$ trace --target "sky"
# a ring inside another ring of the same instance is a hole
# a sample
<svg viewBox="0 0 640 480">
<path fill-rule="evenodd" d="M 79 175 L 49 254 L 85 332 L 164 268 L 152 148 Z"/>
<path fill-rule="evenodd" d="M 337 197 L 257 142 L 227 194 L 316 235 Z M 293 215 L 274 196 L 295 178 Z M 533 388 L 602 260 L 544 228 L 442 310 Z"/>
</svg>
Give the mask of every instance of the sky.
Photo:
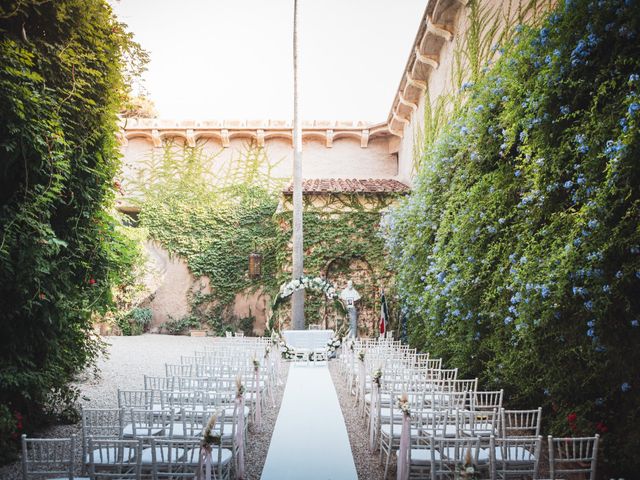
<svg viewBox="0 0 640 480">
<path fill-rule="evenodd" d="M 293 117 L 293 0 L 109 0 L 120 21 L 126 23 L 138 42 L 149 52 L 151 60 L 144 76 L 144 84 L 161 118 L 178 120 L 195 119 L 279 119 L 288 120 Z M 377 122 L 386 121 L 418 28 L 427 0 L 299 0 L 301 7 L 300 109 L 303 120 L 361 120 Z"/>
</svg>

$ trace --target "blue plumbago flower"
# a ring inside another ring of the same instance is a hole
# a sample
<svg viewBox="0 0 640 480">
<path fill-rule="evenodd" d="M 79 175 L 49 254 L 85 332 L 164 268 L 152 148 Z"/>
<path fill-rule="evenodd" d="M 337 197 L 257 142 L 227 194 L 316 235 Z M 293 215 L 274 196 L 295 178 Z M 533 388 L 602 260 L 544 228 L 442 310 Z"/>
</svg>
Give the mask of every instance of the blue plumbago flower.
<svg viewBox="0 0 640 480">
<path fill-rule="evenodd" d="M 546 286 L 542 286 L 541 290 L 541 294 L 543 298 L 547 298 L 550 294 L 550 291 L 548 287 Z"/>
<path fill-rule="evenodd" d="M 612 290 L 611 289 L 610 285 L 607 284 L 602 287 L 602 290 L 604 293 L 608 293 Z"/>
<path fill-rule="evenodd" d="M 588 226 L 590 229 L 594 229 L 598 227 L 599 223 L 598 220 L 593 219 L 588 222 Z"/>
<path fill-rule="evenodd" d="M 582 185 L 586 183 L 586 179 L 583 175 L 579 175 L 576 180 L 576 183 L 580 185 Z"/>
<path fill-rule="evenodd" d="M 456 316 L 456 317 L 460 316 L 461 313 L 459 309 L 455 309 L 452 313 L 452 315 Z"/>
<path fill-rule="evenodd" d="M 468 132 L 468 131 L 467 127 L 463 126 L 460 128 L 460 132 L 462 135 L 466 135 Z"/>
<path fill-rule="evenodd" d="M 636 102 L 634 102 L 630 104 L 628 108 L 628 113 L 630 116 L 634 116 L 637 111 L 640 110 L 640 104 Z"/>
<path fill-rule="evenodd" d="M 497 231 L 495 227 L 493 226 L 489 226 L 488 225 L 487 230 L 490 234 L 495 234 Z"/>
<path fill-rule="evenodd" d="M 593 328 L 595 324 L 595 320 L 592 319 L 587 322 L 587 326 L 590 328 Z"/>
<path fill-rule="evenodd" d="M 640 246 L 635 245 L 630 247 L 630 253 L 635 254 L 636 254 L 640 253 Z"/>
<path fill-rule="evenodd" d="M 560 107 L 560 112 L 562 115 L 566 115 L 570 113 L 570 107 L 565 105 L 564 105 Z"/>
<path fill-rule="evenodd" d="M 602 406 L 604 403 L 604 399 L 602 398 L 596 398 L 594 402 L 596 406 Z"/>
<path fill-rule="evenodd" d="M 479 113 L 483 111 L 484 109 L 484 105 L 480 104 L 481 105 L 477 105 L 474 109 L 475 112 Z"/>
<path fill-rule="evenodd" d="M 515 263 L 516 258 L 515 260 L 516 255 L 517 254 L 513 253 L 509 255 L 509 260 L 511 263 Z"/>
<path fill-rule="evenodd" d="M 564 182 L 563 186 L 565 189 L 569 189 L 573 187 L 573 182 L 570 180 L 566 180 L 568 181 Z"/>
<path fill-rule="evenodd" d="M 587 255 L 587 259 L 590 261 L 599 261 L 603 260 L 603 256 L 602 252 L 592 252 Z"/>
<path fill-rule="evenodd" d="M 582 296 L 586 295 L 588 292 L 586 288 L 582 287 L 578 287 L 574 286 L 572 289 L 573 295 L 575 296 L 579 295 Z"/>
<path fill-rule="evenodd" d="M 640 78 L 640 76 L 636 73 L 632 74 L 631 74 L 629 78 L 629 82 L 637 82 Z"/>
<path fill-rule="evenodd" d="M 635 274 L 636 278 L 640 279 L 640 271 L 636 271 Z"/>
<path fill-rule="evenodd" d="M 522 300 L 522 296 L 520 292 L 516 292 L 511 298 L 510 301 L 512 304 L 516 304 L 520 302 Z"/>
<path fill-rule="evenodd" d="M 504 324 L 507 325 L 513 322 L 513 318 L 510 316 L 506 316 L 504 319 Z"/>
<path fill-rule="evenodd" d="M 595 351 L 599 353 L 607 352 L 606 351 L 606 347 L 605 347 L 602 345 L 598 344 L 595 348 Z M 595 337 L 594 340 L 597 340 L 597 337 Z"/>
<path fill-rule="evenodd" d="M 461 90 L 463 91 L 471 88 L 475 84 L 472 82 L 466 82 L 461 86 Z"/>
<path fill-rule="evenodd" d="M 521 264 L 526 264 L 528 260 L 526 256 L 522 256 L 519 261 L 520 261 Z"/>
<path fill-rule="evenodd" d="M 627 119 L 623 117 L 619 120 L 619 124 L 622 128 L 623 132 L 625 132 L 626 133 L 628 129 L 627 120 Z"/>
<path fill-rule="evenodd" d="M 591 300 L 587 300 L 589 301 L 584 302 L 584 307 L 588 310 L 590 311 L 593 310 L 593 302 Z"/>
<path fill-rule="evenodd" d="M 590 52 L 586 40 L 580 39 L 573 51 L 571 53 L 571 62 L 572 66 L 576 66 L 583 62 L 581 61 L 588 56 Z"/>
<path fill-rule="evenodd" d="M 439 272 L 436 278 L 437 278 L 438 282 L 442 284 L 442 282 L 443 284 L 446 276 L 446 273 L 444 272 Z"/>
<path fill-rule="evenodd" d="M 576 238 L 575 240 L 574 238 L 573 244 L 574 246 L 579 247 L 581 245 L 582 241 L 580 238 Z"/>
<path fill-rule="evenodd" d="M 518 169 L 516 170 L 515 170 L 514 174 L 516 177 L 520 177 L 522 172 L 520 172 L 522 171 Z M 521 133 L 523 133 L 522 131 Z"/>
<path fill-rule="evenodd" d="M 591 337 L 592 339 L 595 335 L 594 329 L 591 328 L 587 330 L 587 336 Z"/>
<path fill-rule="evenodd" d="M 636 328 L 640 325 L 640 321 L 636 319 L 632 319 L 630 323 L 632 327 Z"/>
<path fill-rule="evenodd" d="M 623 272 L 621 271 L 617 271 L 615 275 L 617 279 L 621 279 L 623 276 Z"/>
<path fill-rule="evenodd" d="M 631 386 L 628 382 L 624 382 L 621 386 L 621 387 L 622 392 L 626 392 L 625 393 L 631 390 Z"/>
<path fill-rule="evenodd" d="M 550 393 L 549 389 L 545 388 L 543 391 L 543 393 L 545 396 L 549 396 L 550 394 Z"/>
</svg>

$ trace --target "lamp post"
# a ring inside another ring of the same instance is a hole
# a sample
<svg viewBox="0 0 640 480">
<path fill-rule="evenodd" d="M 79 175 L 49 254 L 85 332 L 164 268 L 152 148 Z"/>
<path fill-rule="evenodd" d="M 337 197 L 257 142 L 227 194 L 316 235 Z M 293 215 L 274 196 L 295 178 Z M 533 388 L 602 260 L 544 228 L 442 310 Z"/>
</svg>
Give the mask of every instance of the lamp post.
<svg viewBox="0 0 640 480">
<path fill-rule="evenodd" d="M 262 271 L 262 254 L 253 252 L 249 256 L 249 277 L 252 279 L 256 279 L 261 277 Z"/>
</svg>

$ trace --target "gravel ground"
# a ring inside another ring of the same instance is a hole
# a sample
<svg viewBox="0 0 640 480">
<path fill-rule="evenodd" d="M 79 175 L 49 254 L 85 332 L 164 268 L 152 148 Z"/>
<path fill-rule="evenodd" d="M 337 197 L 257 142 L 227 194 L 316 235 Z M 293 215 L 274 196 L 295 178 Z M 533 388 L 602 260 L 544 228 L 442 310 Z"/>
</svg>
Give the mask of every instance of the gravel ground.
<svg viewBox="0 0 640 480">
<path fill-rule="evenodd" d="M 147 335 L 128 337 L 105 337 L 108 344 L 108 356 L 99 360 L 98 365 L 101 373 L 98 379 L 88 374 L 78 384 L 81 390 L 81 405 L 90 408 L 110 408 L 117 407 L 117 389 L 143 389 L 143 374 L 154 376 L 165 376 L 165 363 L 180 363 L 180 355 L 193 355 L 194 350 L 201 350 L 204 345 L 211 345 L 212 339 L 195 337 L 156 335 Z M 257 431 L 250 425 L 246 455 L 246 480 L 255 480 L 259 478 L 266 459 L 270 439 L 273 431 L 283 395 L 284 386 L 280 386 L 274 390 L 275 406 L 269 406 L 263 410 L 261 431 Z M 50 437 L 67 437 L 74 433 L 79 434 L 81 429 L 80 423 L 72 425 L 56 425 L 33 436 Z M 0 468 L 0 480 L 21 480 L 21 466 L 19 461 Z M 282 375 L 285 380 L 288 372 L 288 364 L 282 362 Z"/>
<path fill-rule="evenodd" d="M 338 361 L 333 360 L 329 362 L 329 369 L 335 386 L 342 412 L 344 418 L 359 479 L 366 480 L 383 480 L 384 476 L 384 465 L 379 462 L 379 451 L 372 453 L 369 448 L 369 441 L 366 424 L 355 403 L 355 396 L 351 395 L 344 381 L 339 372 L 339 365 Z M 389 478 L 395 476 L 395 465 L 391 464 L 389 470 Z"/>
</svg>

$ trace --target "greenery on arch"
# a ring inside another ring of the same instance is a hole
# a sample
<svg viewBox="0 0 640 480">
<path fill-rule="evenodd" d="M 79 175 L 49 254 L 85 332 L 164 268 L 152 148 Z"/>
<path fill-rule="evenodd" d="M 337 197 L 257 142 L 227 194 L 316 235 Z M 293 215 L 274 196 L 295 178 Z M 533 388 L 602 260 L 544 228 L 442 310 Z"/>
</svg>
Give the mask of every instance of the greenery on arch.
<svg viewBox="0 0 640 480">
<path fill-rule="evenodd" d="M 302 276 L 302 277 L 294 279 L 282 284 L 272 303 L 271 315 L 267 323 L 269 331 L 280 330 L 279 326 L 276 326 L 275 315 L 277 309 L 297 291 L 301 290 L 319 293 L 323 295 L 327 300 L 331 301 L 334 308 L 342 315 L 346 315 L 346 309 L 339 297 L 336 289 L 334 285 L 323 277 L 317 276 L 316 277 Z"/>
</svg>

